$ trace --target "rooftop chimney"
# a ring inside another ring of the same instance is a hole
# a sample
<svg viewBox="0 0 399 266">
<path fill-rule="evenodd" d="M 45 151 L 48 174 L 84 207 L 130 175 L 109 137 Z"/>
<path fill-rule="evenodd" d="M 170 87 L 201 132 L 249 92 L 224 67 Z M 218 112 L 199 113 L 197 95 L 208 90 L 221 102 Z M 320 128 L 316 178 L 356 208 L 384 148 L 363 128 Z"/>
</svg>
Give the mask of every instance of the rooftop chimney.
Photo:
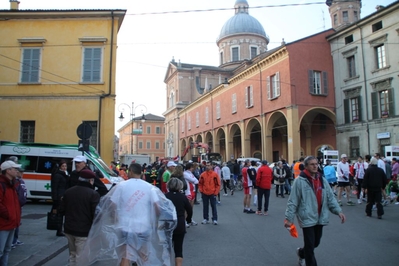
<svg viewBox="0 0 399 266">
<path fill-rule="evenodd" d="M 19 8 L 19 3 L 21 3 L 17 0 L 10 0 L 10 10 L 18 10 Z"/>
</svg>

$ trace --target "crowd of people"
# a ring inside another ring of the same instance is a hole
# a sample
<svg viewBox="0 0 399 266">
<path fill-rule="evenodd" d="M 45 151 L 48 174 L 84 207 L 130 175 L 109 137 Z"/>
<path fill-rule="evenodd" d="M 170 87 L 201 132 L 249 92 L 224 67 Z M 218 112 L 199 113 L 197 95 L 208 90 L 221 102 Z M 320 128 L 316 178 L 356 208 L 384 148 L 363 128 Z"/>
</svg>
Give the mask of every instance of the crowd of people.
<svg viewBox="0 0 399 266">
<path fill-rule="evenodd" d="M 351 198 L 356 196 L 358 205 L 367 202 L 365 212 L 368 217 L 372 217 L 372 211 L 377 210 L 377 218 L 381 219 L 384 212 L 383 206 L 390 203 L 398 204 L 398 180 L 399 165 L 395 157 L 390 163 L 377 153 L 373 155 L 359 156 L 356 162 L 351 163 L 345 154 L 341 154 L 341 161 L 334 167 L 329 160 L 324 166 L 322 158 L 311 157 L 301 158 L 290 165 L 283 159 L 271 165 L 265 160 L 259 161 L 244 160 L 241 164 L 237 159 L 220 164 L 206 161 L 200 163 L 189 161 L 183 165 L 172 160 L 148 165 L 141 165 L 134 163 L 128 165 L 112 162 L 110 168 L 125 180 L 108 189 L 96 174 L 87 166 L 87 158 L 83 155 L 73 158 L 74 170 L 69 173 L 67 160 L 58 162 L 51 176 L 52 213 L 60 217 L 55 236 L 68 238 L 69 265 L 88 265 L 96 261 L 114 259 L 121 265 L 182 265 L 184 240 L 188 228 L 199 224 L 192 219 L 194 207 L 202 202 L 202 224 L 218 225 L 218 217 L 217 206 L 222 204 L 220 196 L 234 196 L 237 182 L 243 182 L 243 213 L 268 216 L 269 210 L 269 202 L 271 191 L 274 187 L 276 197 L 288 198 L 284 225 L 288 228 L 292 227 L 295 217 L 303 231 L 304 246 L 297 250 L 300 265 L 317 265 L 313 250 L 319 245 L 323 228 L 328 222 L 330 212 L 339 216 L 343 224 L 346 219 L 342 211 L 342 198 L 346 198 L 346 206 L 355 206 Z M 18 230 L 21 218 L 21 208 L 26 202 L 26 189 L 22 178 L 23 170 L 16 157 L 11 157 L 1 164 L 0 193 L 0 264 L 7 265 L 8 256 L 11 249 L 23 244 L 18 238 Z M 256 210 L 251 209 L 252 202 Z"/>
</svg>

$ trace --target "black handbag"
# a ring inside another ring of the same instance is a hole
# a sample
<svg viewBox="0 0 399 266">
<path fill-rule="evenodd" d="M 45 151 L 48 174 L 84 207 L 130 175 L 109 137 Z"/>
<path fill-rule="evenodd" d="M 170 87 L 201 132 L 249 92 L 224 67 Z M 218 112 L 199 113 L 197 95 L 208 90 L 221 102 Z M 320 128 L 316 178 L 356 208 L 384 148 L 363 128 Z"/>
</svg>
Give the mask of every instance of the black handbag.
<svg viewBox="0 0 399 266">
<path fill-rule="evenodd" d="M 51 212 L 48 212 L 47 217 L 47 230 L 58 230 L 58 225 L 62 223 L 62 216 L 58 216 L 58 215 Z"/>
</svg>

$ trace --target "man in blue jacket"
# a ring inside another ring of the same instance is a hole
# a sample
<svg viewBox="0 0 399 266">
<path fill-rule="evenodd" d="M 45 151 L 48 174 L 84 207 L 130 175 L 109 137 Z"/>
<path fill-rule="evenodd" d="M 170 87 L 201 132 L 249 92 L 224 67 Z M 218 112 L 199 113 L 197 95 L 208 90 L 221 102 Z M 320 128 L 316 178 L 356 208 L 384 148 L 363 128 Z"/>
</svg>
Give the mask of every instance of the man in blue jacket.
<svg viewBox="0 0 399 266">
<path fill-rule="evenodd" d="M 303 265 L 310 266 L 316 266 L 317 264 L 314 254 L 314 250 L 320 243 L 323 226 L 329 224 L 329 211 L 339 216 L 343 224 L 346 218 L 337 202 L 331 189 L 326 179 L 322 177 L 318 170 L 318 159 L 312 156 L 308 156 L 304 161 L 305 168 L 295 180 L 287 204 L 285 215 L 285 227 L 289 228 L 293 224 L 295 215 L 296 215 L 299 224 L 303 231 L 304 243 L 304 248 L 297 248 L 297 254 L 299 258 L 299 265 Z"/>
</svg>

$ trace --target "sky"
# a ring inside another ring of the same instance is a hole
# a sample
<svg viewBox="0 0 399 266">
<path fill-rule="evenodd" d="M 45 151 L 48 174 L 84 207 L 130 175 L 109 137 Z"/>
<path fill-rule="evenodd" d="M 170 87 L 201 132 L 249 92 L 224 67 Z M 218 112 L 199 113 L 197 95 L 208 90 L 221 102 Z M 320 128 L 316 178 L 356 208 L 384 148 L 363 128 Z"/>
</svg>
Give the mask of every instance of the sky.
<svg viewBox="0 0 399 266">
<path fill-rule="evenodd" d="M 130 111 L 126 104 L 131 107 L 134 101 L 134 112 L 137 117 L 143 112 L 161 116 L 166 109 L 166 87 L 164 80 L 168 65 L 172 58 L 183 63 L 200 64 L 214 66 L 219 66 L 219 58 L 216 40 L 225 22 L 234 15 L 234 5 L 236 0 L 116 0 L 20 0 L 19 9 L 126 9 L 127 13 L 118 34 L 117 64 L 116 75 L 116 98 L 115 115 L 119 116 L 122 110 L 126 119 L 121 123 L 117 118 L 115 124 L 115 132 L 128 122 Z M 270 39 L 268 50 L 280 45 L 283 38 L 286 44 L 332 27 L 328 8 L 323 0 L 247 0 L 250 7 L 249 14 L 258 20 L 263 26 Z M 362 0 L 361 18 L 373 13 L 377 4 L 376 0 Z M 10 9 L 9 0 L 0 0 L 0 9 Z M 385 6 L 394 2 L 394 0 L 379 0 L 378 4 Z M 166 14 L 150 14 L 158 12 L 166 12 Z M 194 11 L 178 13 L 172 11 Z M 298 6 L 288 6 L 292 4 L 303 4 Z"/>
</svg>

